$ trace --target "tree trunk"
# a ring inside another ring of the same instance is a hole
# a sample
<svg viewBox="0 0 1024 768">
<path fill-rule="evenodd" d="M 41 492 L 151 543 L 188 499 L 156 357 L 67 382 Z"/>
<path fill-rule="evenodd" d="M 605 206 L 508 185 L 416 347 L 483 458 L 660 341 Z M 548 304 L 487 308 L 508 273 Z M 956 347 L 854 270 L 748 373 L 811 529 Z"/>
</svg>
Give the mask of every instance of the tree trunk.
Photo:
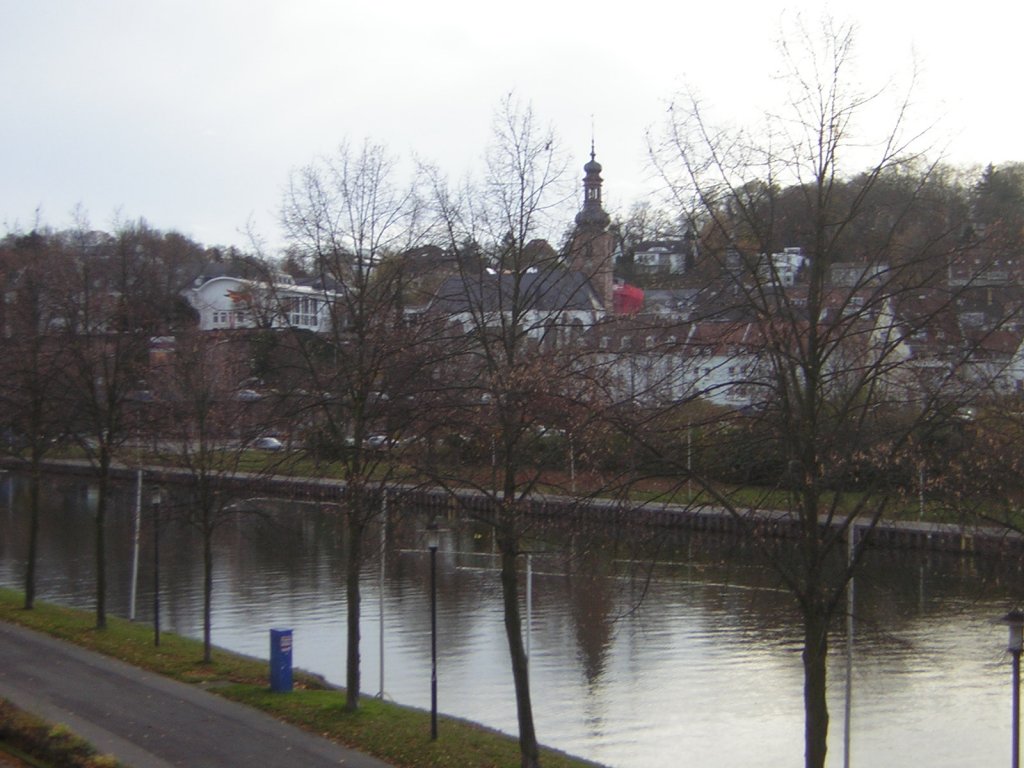
<svg viewBox="0 0 1024 768">
<path fill-rule="evenodd" d="M 107 625 L 106 614 L 106 586 L 107 577 L 105 563 L 105 521 L 108 489 L 109 459 L 101 457 L 100 471 L 98 481 L 98 494 L 95 524 L 96 596 L 96 629 L 105 630 Z"/>
<path fill-rule="evenodd" d="M 824 768 L 826 758 L 829 717 L 826 695 L 827 628 L 828 620 L 825 611 L 817 606 L 810 606 L 804 616 L 805 634 L 803 654 L 804 681 L 805 733 L 805 768 Z"/>
<path fill-rule="evenodd" d="M 516 700 L 522 768 L 540 768 L 539 749 L 533 721 L 527 657 L 523 642 L 521 616 L 519 606 L 519 595 L 517 565 L 517 551 L 515 537 L 502 535 L 498 537 L 501 556 L 501 576 L 506 634 L 510 652 Z"/>
<path fill-rule="evenodd" d="M 204 578 L 203 640 L 203 662 L 207 664 L 212 663 L 212 602 L 213 580 L 213 549 L 212 545 L 213 533 L 211 529 L 207 528 L 203 530 Z"/>
<path fill-rule="evenodd" d="M 361 681 L 360 668 L 360 605 L 361 597 L 359 580 L 363 554 L 362 546 L 365 527 L 362 516 L 362 510 L 350 508 L 348 517 L 349 523 L 348 555 L 346 573 L 347 621 L 346 699 L 346 709 L 353 711 L 358 710 Z"/>
<path fill-rule="evenodd" d="M 29 536 L 25 582 L 24 609 L 31 610 L 34 606 L 37 557 L 39 530 L 40 496 L 41 477 L 38 461 L 34 460 L 30 482 L 30 521 Z"/>
</svg>

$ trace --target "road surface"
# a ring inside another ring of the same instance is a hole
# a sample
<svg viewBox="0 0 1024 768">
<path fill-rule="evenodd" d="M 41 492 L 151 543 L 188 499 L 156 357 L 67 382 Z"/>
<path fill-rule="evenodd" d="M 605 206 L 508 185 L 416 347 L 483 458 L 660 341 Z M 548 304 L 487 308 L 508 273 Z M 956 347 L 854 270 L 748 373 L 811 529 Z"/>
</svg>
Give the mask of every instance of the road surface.
<svg viewBox="0 0 1024 768">
<path fill-rule="evenodd" d="M 262 713 L 207 692 L 195 686 L 169 680 L 65 642 L 0 621 L 0 697 L 52 723 L 66 725 L 102 753 L 112 754 L 132 768 L 168 768 L 173 765 L 194 768 L 293 768 L 341 766 L 348 768 L 390 768 L 386 763 L 282 723 Z"/>
</svg>

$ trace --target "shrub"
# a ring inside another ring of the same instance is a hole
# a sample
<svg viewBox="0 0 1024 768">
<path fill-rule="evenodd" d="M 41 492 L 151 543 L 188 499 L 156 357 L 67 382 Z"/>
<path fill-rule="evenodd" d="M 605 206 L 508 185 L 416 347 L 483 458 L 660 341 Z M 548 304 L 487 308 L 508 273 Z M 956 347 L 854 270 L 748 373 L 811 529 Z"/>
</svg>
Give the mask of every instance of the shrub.
<svg viewBox="0 0 1024 768">
<path fill-rule="evenodd" d="M 68 727 L 61 724 L 51 725 L 40 719 L 19 709 L 6 700 L 0 699 L 0 741 L 13 747 L 20 752 L 32 758 L 54 766 L 61 766 L 65 768 L 121 768 L 121 763 L 111 756 L 98 754 L 92 746 L 72 733 Z"/>
</svg>

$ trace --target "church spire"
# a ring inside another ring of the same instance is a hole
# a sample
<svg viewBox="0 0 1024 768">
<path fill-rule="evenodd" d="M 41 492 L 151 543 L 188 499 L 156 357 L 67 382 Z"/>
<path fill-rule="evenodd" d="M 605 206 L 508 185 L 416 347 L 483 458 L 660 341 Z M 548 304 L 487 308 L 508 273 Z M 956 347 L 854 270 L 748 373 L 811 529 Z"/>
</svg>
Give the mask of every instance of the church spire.
<svg viewBox="0 0 1024 768">
<path fill-rule="evenodd" d="M 612 312 L 614 304 L 614 260 L 615 238 L 608 230 L 610 216 L 604 211 L 601 201 L 602 180 L 601 175 L 602 167 L 597 161 L 592 138 L 590 160 L 584 166 L 585 175 L 583 181 L 584 193 L 583 206 L 575 218 L 576 229 L 570 248 L 572 268 L 586 277 L 590 284 L 597 303 L 606 312 Z"/>
<path fill-rule="evenodd" d="M 590 161 L 584 165 L 585 176 L 583 180 L 584 196 L 582 208 L 575 218 L 578 228 L 596 231 L 603 231 L 610 224 L 610 217 L 602 208 L 601 197 L 602 179 L 600 175 L 602 167 L 596 160 L 593 137 L 591 145 Z"/>
</svg>

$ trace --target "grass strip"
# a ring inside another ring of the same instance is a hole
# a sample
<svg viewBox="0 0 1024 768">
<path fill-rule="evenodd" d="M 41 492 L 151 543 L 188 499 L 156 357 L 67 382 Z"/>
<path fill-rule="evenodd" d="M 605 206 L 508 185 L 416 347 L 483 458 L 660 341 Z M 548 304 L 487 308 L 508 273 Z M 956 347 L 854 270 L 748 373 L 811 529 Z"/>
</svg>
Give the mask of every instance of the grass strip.
<svg viewBox="0 0 1024 768">
<path fill-rule="evenodd" d="M 72 733 L 64 725 L 54 725 L 20 709 L 6 699 L 0 699 L 0 750 L 35 768 L 125 768 L 115 757 L 98 753 L 92 746 Z"/>
<path fill-rule="evenodd" d="M 345 691 L 327 686 L 320 677 L 295 670 L 293 693 L 271 693 L 268 682 L 268 662 L 215 648 L 211 665 L 202 663 L 202 642 L 163 632 L 160 647 L 154 647 L 152 627 L 108 615 L 107 630 L 95 630 L 95 616 L 90 612 L 38 601 L 32 610 L 23 609 L 23 593 L 0 587 L 0 620 L 24 626 L 186 683 L 201 684 L 213 692 L 265 712 L 277 718 L 372 755 L 401 768 L 518 768 L 521 763 L 517 739 L 470 722 L 442 716 L 439 720 L 439 739 L 430 741 L 430 712 L 367 697 L 362 698 L 358 712 L 345 710 Z M 542 763 L 546 768 L 593 768 L 598 765 L 554 750 L 543 750 Z"/>
</svg>

